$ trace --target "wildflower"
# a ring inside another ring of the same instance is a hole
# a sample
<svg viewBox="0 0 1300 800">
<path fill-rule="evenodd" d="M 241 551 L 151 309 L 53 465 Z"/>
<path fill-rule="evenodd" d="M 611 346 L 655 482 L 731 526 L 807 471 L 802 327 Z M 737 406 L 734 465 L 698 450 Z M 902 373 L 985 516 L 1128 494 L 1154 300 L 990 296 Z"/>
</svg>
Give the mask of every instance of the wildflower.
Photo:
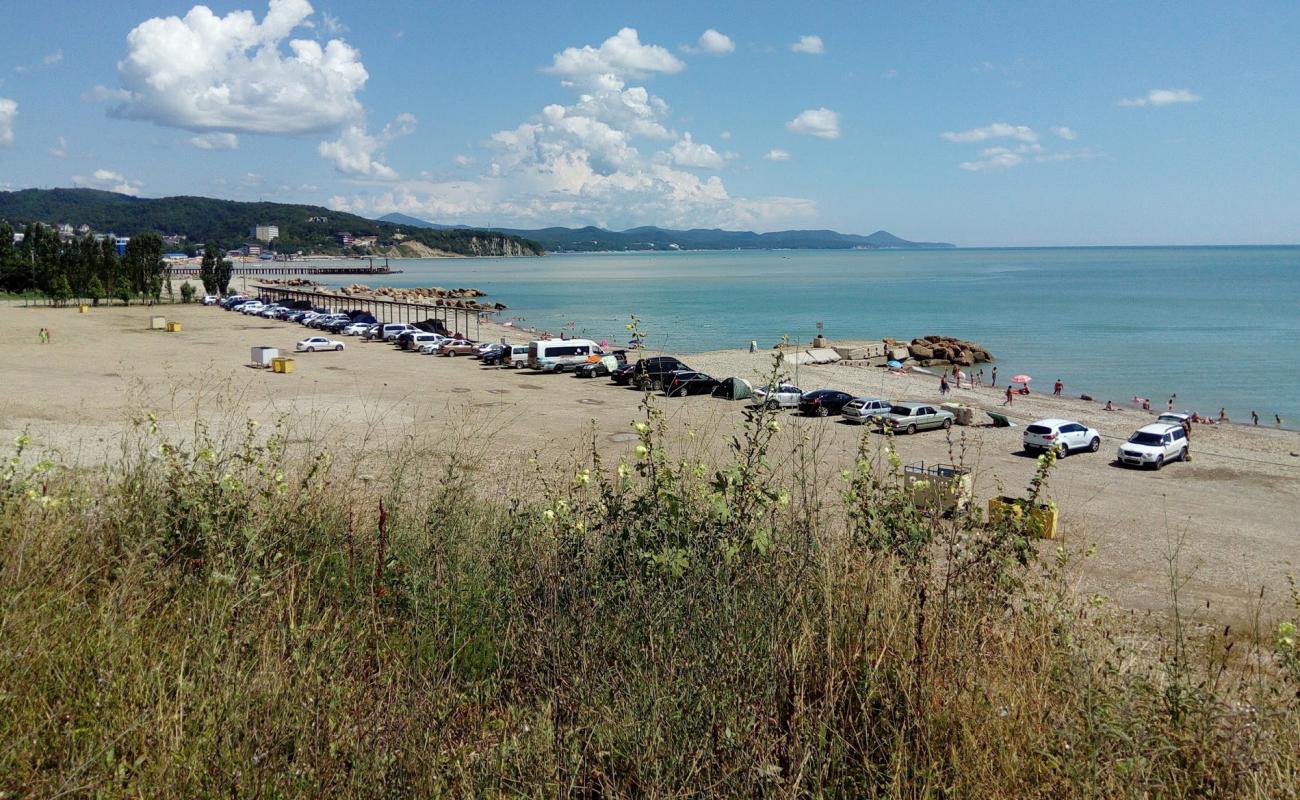
<svg viewBox="0 0 1300 800">
<path fill-rule="evenodd" d="M 790 502 L 790 496 L 788 492 L 783 491 L 778 494 L 777 499 L 777 503 L 781 506 L 788 506 Z"/>
<path fill-rule="evenodd" d="M 624 463 L 620 463 L 617 468 L 617 472 L 620 478 L 625 479 L 630 478 L 632 473 L 631 467 Z"/>
<path fill-rule="evenodd" d="M 774 433 L 778 432 L 780 428 L 779 422 L 774 419 L 767 423 L 767 429 Z"/>
<path fill-rule="evenodd" d="M 549 522 L 554 520 L 555 516 L 555 512 L 551 509 L 547 509 L 542 512 L 543 518 Z"/>
<path fill-rule="evenodd" d="M 640 458 L 644 459 L 648 454 L 648 449 L 643 445 L 638 445 L 635 449 L 636 455 Z"/>
<path fill-rule="evenodd" d="M 1280 650 L 1291 650 L 1295 648 L 1295 639 L 1297 631 L 1297 626 L 1291 622 L 1281 622 L 1278 627 L 1277 648 Z"/>
<path fill-rule="evenodd" d="M 650 428 L 649 424 L 643 421 L 639 421 L 634 423 L 632 427 L 639 433 L 644 434 L 648 432 Z"/>
<path fill-rule="evenodd" d="M 581 486 L 587 486 L 590 480 L 590 473 L 589 469 L 584 469 L 575 476 L 575 482 Z"/>
</svg>

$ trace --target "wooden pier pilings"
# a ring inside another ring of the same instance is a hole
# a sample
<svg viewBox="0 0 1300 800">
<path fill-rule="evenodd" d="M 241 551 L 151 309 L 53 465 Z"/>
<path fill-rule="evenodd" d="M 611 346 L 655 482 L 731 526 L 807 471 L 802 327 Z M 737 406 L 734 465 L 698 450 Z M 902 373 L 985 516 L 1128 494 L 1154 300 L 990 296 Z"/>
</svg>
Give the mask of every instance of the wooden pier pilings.
<svg viewBox="0 0 1300 800">
<path fill-rule="evenodd" d="M 366 311 L 382 323 L 405 323 L 412 324 L 432 319 L 440 320 L 449 331 L 468 336 L 472 326 L 474 340 L 480 340 L 480 322 L 483 314 L 497 313 L 490 309 L 469 309 L 457 307 L 446 303 L 422 303 L 361 297 L 309 288 L 254 284 L 248 293 L 277 300 L 304 300 L 315 306 L 334 308 L 340 312 L 354 310 Z"/>
</svg>

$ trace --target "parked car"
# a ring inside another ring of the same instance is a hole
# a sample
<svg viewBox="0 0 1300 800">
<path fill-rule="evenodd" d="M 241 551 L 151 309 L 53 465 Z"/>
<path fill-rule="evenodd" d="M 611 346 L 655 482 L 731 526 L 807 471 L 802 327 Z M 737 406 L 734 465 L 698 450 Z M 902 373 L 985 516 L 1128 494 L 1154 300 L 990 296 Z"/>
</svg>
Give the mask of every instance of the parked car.
<svg viewBox="0 0 1300 800">
<path fill-rule="evenodd" d="M 673 356 L 651 356 L 631 363 L 627 372 L 619 370 L 610 375 L 613 382 L 623 385 L 631 384 L 640 389 L 648 389 L 654 391 L 662 389 L 666 378 L 674 371 L 689 370 L 688 366 Z"/>
<path fill-rule="evenodd" d="M 249 315 L 259 312 L 264 306 L 260 301 L 252 300 L 241 304 L 237 308 L 237 310 L 244 314 Z"/>
<path fill-rule="evenodd" d="M 774 387 L 768 386 L 754 389 L 755 405 L 763 406 L 769 409 L 788 408 L 797 408 L 803 392 L 798 387 L 791 384 L 781 384 Z"/>
<path fill-rule="evenodd" d="M 326 350 L 343 351 L 345 346 L 343 342 L 323 337 L 309 337 L 298 342 L 295 349 L 300 352 L 314 352 L 322 350 Z"/>
<path fill-rule="evenodd" d="M 693 371 L 686 370 L 672 373 L 668 376 L 664 391 L 666 397 L 680 397 L 712 393 L 713 389 L 720 385 L 720 381 L 706 374 Z"/>
<path fill-rule="evenodd" d="M 420 332 L 414 326 L 403 323 L 389 323 L 383 325 L 381 329 L 383 340 L 391 342 L 404 332 L 411 331 Z"/>
<path fill-rule="evenodd" d="M 245 302 L 250 299 L 242 295 L 236 294 L 227 297 L 220 301 L 219 305 L 226 310 L 230 310 L 240 303 Z"/>
<path fill-rule="evenodd" d="M 508 353 L 504 351 L 498 359 L 498 365 L 504 368 L 521 368 L 526 366 L 530 348 L 526 345 L 511 345 Z"/>
<path fill-rule="evenodd" d="M 845 405 L 841 414 L 845 421 L 860 424 L 876 421 L 883 415 L 890 412 L 892 404 L 882 398 L 868 397 L 856 398 Z"/>
<path fill-rule="evenodd" d="M 438 334 L 418 331 L 404 333 L 397 340 L 401 345 L 404 350 L 419 352 L 423 345 L 430 344 L 438 345 L 447 340 L 446 338 Z"/>
<path fill-rule="evenodd" d="M 219 299 L 216 295 L 206 294 L 200 300 L 201 305 L 208 306 L 216 305 Z"/>
<path fill-rule="evenodd" d="M 351 336 L 358 336 L 362 334 L 371 327 L 371 323 L 351 323 L 343 329 L 342 333 Z"/>
<path fill-rule="evenodd" d="M 452 341 L 450 338 L 434 334 L 437 338 L 420 343 L 418 347 L 418 352 L 427 355 L 436 355 L 443 344 Z"/>
<path fill-rule="evenodd" d="M 1186 460 L 1188 448 L 1185 430 L 1182 426 L 1165 423 L 1154 423 L 1143 427 L 1132 434 L 1127 441 L 1118 448 L 1117 461 L 1121 464 L 1146 467 L 1158 470 L 1169 460 Z"/>
<path fill-rule="evenodd" d="M 801 396 L 797 407 L 801 413 L 811 416 L 825 417 L 834 414 L 840 414 L 844 406 L 853 399 L 852 395 L 842 391 L 830 389 L 821 389 L 808 392 Z"/>
<path fill-rule="evenodd" d="M 477 348 L 475 352 L 470 355 L 486 364 L 490 364 L 495 363 L 496 358 L 505 350 L 505 346 L 498 342 L 489 344 Z"/>
<path fill-rule="evenodd" d="M 626 366 L 626 350 L 616 350 L 596 361 L 581 365 L 575 369 L 575 377 L 584 378 L 591 378 L 611 375 L 613 371 Z M 612 370 L 608 362 L 610 358 L 614 359 Z"/>
<path fill-rule="evenodd" d="M 1178 412 L 1166 412 L 1161 414 L 1156 418 L 1155 422 L 1160 423 L 1182 426 L 1186 422 L 1190 420 L 1190 415 Z"/>
<path fill-rule="evenodd" d="M 890 410 L 879 418 L 884 429 L 913 434 L 920 430 L 935 428 L 949 429 L 956 418 L 953 413 L 925 403 L 905 402 L 892 404 Z"/>
<path fill-rule="evenodd" d="M 1059 457 L 1064 457 L 1072 452 L 1090 451 L 1097 452 L 1100 447 L 1101 439 L 1098 431 L 1071 420 L 1055 418 L 1049 418 L 1034 422 L 1026 427 L 1022 436 L 1024 450 L 1030 452 L 1056 449 Z"/>
<path fill-rule="evenodd" d="M 442 356 L 453 357 L 471 354 L 476 346 L 475 343 L 462 339 L 450 339 L 443 342 L 438 349 L 437 354 Z"/>
</svg>

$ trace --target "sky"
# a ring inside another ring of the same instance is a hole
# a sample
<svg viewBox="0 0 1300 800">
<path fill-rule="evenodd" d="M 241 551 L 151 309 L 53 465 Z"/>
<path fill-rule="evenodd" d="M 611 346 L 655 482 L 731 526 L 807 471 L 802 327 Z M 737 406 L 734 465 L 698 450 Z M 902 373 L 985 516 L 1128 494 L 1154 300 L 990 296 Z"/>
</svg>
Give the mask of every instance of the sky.
<svg viewBox="0 0 1300 800">
<path fill-rule="evenodd" d="M 866 2 L 572 3 L 318 0 L 238 0 L 201 5 L 153 0 L 92 3 L 49 0 L 24 5 L 0 52 L 0 189 L 86 186 L 153 198 L 179 194 L 314 204 L 374 217 L 395 211 L 437 222 L 527 228 L 582 225 L 771 230 L 822 228 L 864 234 L 883 228 L 905 238 L 974 246 L 1300 243 L 1300 3 L 886 3 Z"/>
</svg>

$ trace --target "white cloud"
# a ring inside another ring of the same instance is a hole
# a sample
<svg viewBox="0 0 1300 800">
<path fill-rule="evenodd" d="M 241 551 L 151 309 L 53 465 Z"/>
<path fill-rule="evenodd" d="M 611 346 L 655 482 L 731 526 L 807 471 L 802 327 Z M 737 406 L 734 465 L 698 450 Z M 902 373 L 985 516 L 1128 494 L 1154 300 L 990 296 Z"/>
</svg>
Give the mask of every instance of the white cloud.
<svg viewBox="0 0 1300 800">
<path fill-rule="evenodd" d="M 416 116 L 403 112 L 377 134 L 369 134 L 364 124 L 354 124 L 346 127 L 337 140 L 321 142 L 318 148 L 320 155 L 333 163 L 337 170 L 346 175 L 383 180 L 395 180 L 399 177 L 396 171 L 387 165 L 384 155 L 378 151 L 396 139 L 414 132 L 417 124 Z"/>
<path fill-rule="evenodd" d="M 719 169 L 725 165 L 725 158 L 707 144 L 694 142 L 690 132 L 685 132 L 682 138 L 673 145 L 666 154 L 671 163 L 680 166 L 707 169 Z"/>
<path fill-rule="evenodd" d="M 0 98 L 0 146 L 12 145 L 14 141 L 14 126 L 18 105 L 16 101 L 6 98 Z"/>
<path fill-rule="evenodd" d="M 805 110 L 792 120 L 786 123 L 786 129 L 796 134 L 809 135 L 826 139 L 838 139 L 840 134 L 838 113 L 824 107 L 820 108 Z"/>
<path fill-rule="evenodd" d="M 722 131 L 719 135 L 720 140 L 729 141 L 732 137 L 732 133 L 729 131 Z"/>
<path fill-rule="evenodd" d="M 205 6 L 195 6 L 183 17 L 150 18 L 127 34 L 128 54 L 117 66 L 128 97 L 112 114 L 200 132 L 215 131 L 279 134 L 305 134 L 334 130 L 363 116 L 356 96 L 369 78 L 356 50 L 338 38 L 323 45 L 311 39 L 288 39 L 288 54 L 280 49 L 294 30 L 305 25 L 313 10 L 308 0 L 269 0 L 268 11 L 259 24 L 252 11 L 234 11 L 220 18 Z"/>
<path fill-rule="evenodd" d="M 1053 126 L 1050 130 L 1057 136 L 1062 139 L 1069 141 L 1073 141 L 1078 138 L 1078 134 L 1070 128 L 1066 126 Z"/>
<path fill-rule="evenodd" d="M 705 31 L 698 39 L 698 47 L 700 51 L 712 55 L 722 56 L 734 52 L 735 46 L 732 38 L 711 28 Z"/>
<path fill-rule="evenodd" d="M 322 28 L 328 34 L 334 35 L 343 33 L 348 31 L 347 26 L 342 23 L 339 18 L 332 15 L 328 12 L 322 12 Z"/>
<path fill-rule="evenodd" d="M 56 144 L 48 149 L 49 155 L 55 158 L 64 159 L 68 158 L 67 144 L 65 138 L 61 136 L 57 138 Z"/>
<path fill-rule="evenodd" d="M 74 186 L 100 189 L 130 195 L 138 195 L 143 185 L 138 181 L 128 179 L 118 172 L 104 169 L 97 169 L 90 177 L 78 176 L 72 176 Z"/>
<path fill-rule="evenodd" d="M 457 167 L 464 168 L 472 167 L 476 163 L 474 158 L 464 154 L 459 154 L 454 157 L 453 162 Z"/>
<path fill-rule="evenodd" d="M 216 132 L 195 136 L 189 139 L 188 143 L 199 149 L 206 150 L 233 150 L 238 149 L 238 137 L 232 133 L 225 133 Z"/>
<path fill-rule="evenodd" d="M 810 54 L 819 55 L 825 52 L 823 41 L 820 36 L 814 35 L 802 35 L 800 39 L 790 45 L 790 50 L 796 53 Z"/>
<path fill-rule="evenodd" d="M 630 78 L 643 78 L 655 73 L 674 74 L 682 70 L 686 65 L 665 48 L 655 45 L 643 45 L 636 30 L 632 28 L 624 28 L 596 48 L 587 45 L 580 48 L 570 47 L 554 56 L 552 65 L 546 71 L 562 76 L 586 82 L 610 79 L 620 81 Z"/>
<path fill-rule="evenodd" d="M 119 89 L 110 89 L 102 85 L 96 85 L 91 89 L 81 94 L 81 100 L 89 102 L 95 102 L 118 101 L 126 100 L 131 97 L 131 93 L 125 90 Z"/>
<path fill-rule="evenodd" d="M 1161 106 L 1182 103 L 1192 103 L 1199 102 L 1202 98 L 1189 90 L 1185 89 L 1151 89 L 1146 96 L 1121 99 L 1118 105 L 1128 107 Z"/>
<path fill-rule="evenodd" d="M 791 159 L 791 154 L 786 150 L 778 148 L 773 148 L 766 153 L 763 157 L 765 160 L 774 161 L 787 161 Z"/>
<path fill-rule="evenodd" d="M 1011 138 L 1024 142 L 1036 142 L 1039 138 L 1037 133 L 1030 128 L 1022 125 L 1014 126 L 1004 122 L 996 122 L 987 126 L 959 132 L 945 132 L 941 134 L 942 139 L 952 142 L 978 142 L 998 138 Z"/>
<path fill-rule="evenodd" d="M 891 68 L 880 74 L 881 79 L 886 80 L 892 80 L 898 77 L 899 73 L 897 69 Z"/>
<path fill-rule="evenodd" d="M 62 62 L 64 57 L 62 49 L 59 49 L 54 52 L 45 55 L 42 60 L 43 65 L 48 66 L 56 65 Z"/>
</svg>

